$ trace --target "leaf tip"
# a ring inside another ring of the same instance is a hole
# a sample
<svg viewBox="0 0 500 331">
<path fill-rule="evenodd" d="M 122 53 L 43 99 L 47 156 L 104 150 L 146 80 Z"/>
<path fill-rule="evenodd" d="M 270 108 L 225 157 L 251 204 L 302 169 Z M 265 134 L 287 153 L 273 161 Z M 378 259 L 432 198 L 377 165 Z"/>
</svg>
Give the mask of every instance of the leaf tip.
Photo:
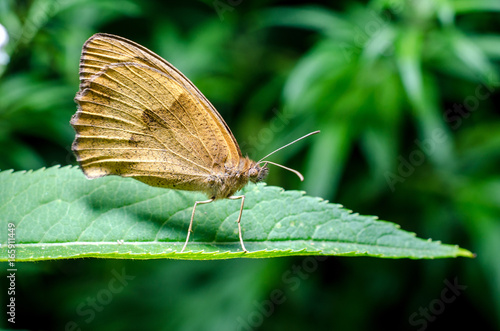
<svg viewBox="0 0 500 331">
<path fill-rule="evenodd" d="M 458 249 L 458 253 L 457 256 L 459 256 L 471 258 L 476 258 L 477 256 L 477 254 L 470 251 L 466 249 L 462 248 L 461 248 L 458 246 L 455 247 Z"/>
</svg>

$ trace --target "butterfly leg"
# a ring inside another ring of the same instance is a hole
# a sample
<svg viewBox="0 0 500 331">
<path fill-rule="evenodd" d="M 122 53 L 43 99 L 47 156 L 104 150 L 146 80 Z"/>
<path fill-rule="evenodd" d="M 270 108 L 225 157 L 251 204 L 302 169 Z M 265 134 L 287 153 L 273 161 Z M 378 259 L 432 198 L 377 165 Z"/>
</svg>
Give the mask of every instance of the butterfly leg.
<svg viewBox="0 0 500 331">
<path fill-rule="evenodd" d="M 238 224 L 239 237 L 241 245 L 242 248 L 244 252 L 248 252 L 249 251 L 245 248 L 242 236 L 241 225 L 240 223 L 242 215 L 244 204 L 245 196 L 243 195 L 239 196 L 232 196 L 227 198 L 230 199 L 234 199 L 232 200 L 241 199 L 241 205 L 239 214 L 237 222 Z"/>
<path fill-rule="evenodd" d="M 194 205 L 192 213 L 188 231 L 185 243 L 181 251 L 181 253 L 184 252 L 185 249 L 188 243 L 191 232 L 193 232 L 192 230 L 192 226 L 194 218 L 196 208 L 198 204 L 205 204 L 214 201 L 214 199 L 208 199 L 210 200 L 200 201 L 196 201 Z"/>
</svg>

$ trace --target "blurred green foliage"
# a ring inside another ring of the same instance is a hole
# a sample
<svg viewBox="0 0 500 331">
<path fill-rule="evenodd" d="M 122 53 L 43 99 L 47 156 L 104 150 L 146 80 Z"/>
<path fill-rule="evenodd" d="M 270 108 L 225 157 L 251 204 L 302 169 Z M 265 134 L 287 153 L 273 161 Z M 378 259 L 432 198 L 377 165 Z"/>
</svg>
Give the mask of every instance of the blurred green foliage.
<svg viewBox="0 0 500 331">
<path fill-rule="evenodd" d="M 366 2 L 340 1 L 335 2 L 235 1 L 176 2 L 128 0 L 0 0 L 0 21 L 10 36 L 4 49 L 11 61 L 0 70 L 0 168 L 20 170 L 75 163 L 69 148 L 74 134 L 68 123 L 76 108 L 72 100 L 78 88 L 78 63 L 82 43 L 95 32 L 116 33 L 152 49 L 184 72 L 215 105 L 234 132 L 243 150 L 255 159 L 309 131 L 321 129 L 322 133 L 274 155 L 273 160 L 305 172 L 304 190 L 365 214 L 379 215 L 423 236 L 459 244 L 478 254 L 476 260 L 400 261 L 337 258 L 320 261 L 301 258 L 260 261 L 223 261 L 206 263 L 163 261 L 132 262 L 88 260 L 18 265 L 17 328 L 60 329 L 72 320 L 83 329 L 270 330 L 276 329 L 413 330 L 452 328 L 471 323 L 484 330 L 500 328 L 500 174 L 499 67 L 500 51 L 499 2 L 486 0 L 429 1 L 377 0 Z M 275 167 L 267 182 L 290 189 L 301 187 L 294 176 Z M 110 270 L 122 271 L 135 277 L 109 299 L 105 295 L 113 276 Z M 454 280 L 467 287 L 446 303 L 441 295 Z M 97 297 L 100 305 L 89 309 L 88 297 Z"/>
</svg>

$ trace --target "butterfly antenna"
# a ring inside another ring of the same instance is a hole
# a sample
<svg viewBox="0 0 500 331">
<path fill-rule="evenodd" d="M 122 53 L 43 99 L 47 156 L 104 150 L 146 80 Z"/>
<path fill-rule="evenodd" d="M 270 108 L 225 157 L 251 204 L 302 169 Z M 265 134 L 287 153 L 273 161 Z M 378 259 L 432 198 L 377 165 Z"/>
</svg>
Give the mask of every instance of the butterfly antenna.
<svg viewBox="0 0 500 331">
<path fill-rule="evenodd" d="M 296 170 L 287 167 L 273 162 L 268 161 L 264 161 L 264 159 L 285 148 L 303 139 L 320 132 L 319 130 L 312 132 L 305 135 L 281 147 L 268 154 L 257 162 L 257 164 L 264 163 L 266 164 L 264 166 L 269 163 L 290 171 L 296 174 L 300 179 L 303 182 L 304 178 L 302 174 Z"/>
<path fill-rule="evenodd" d="M 275 150 L 259 160 L 257 163 L 258 164 L 263 162 L 263 160 L 275 153 L 297 142 L 305 138 L 318 133 L 321 132 L 318 130 L 313 132 L 312 132 L 301 137 L 279 148 Z"/>
<path fill-rule="evenodd" d="M 292 172 L 296 174 L 299 177 L 302 182 L 304 179 L 303 175 L 298 171 L 294 169 L 289 168 L 280 164 L 279 164 L 272 162 L 268 161 L 264 161 L 265 166 L 267 164 L 272 164 L 274 165 L 282 168 Z"/>
</svg>

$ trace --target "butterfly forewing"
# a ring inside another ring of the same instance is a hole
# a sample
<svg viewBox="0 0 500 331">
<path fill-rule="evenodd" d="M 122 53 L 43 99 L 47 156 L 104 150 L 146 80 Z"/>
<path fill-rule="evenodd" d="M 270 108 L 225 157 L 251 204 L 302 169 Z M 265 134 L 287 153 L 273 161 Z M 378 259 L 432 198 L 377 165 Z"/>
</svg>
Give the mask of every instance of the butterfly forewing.
<svg viewBox="0 0 500 331">
<path fill-rule="evenodd" d="M 73 148 L 86 175 L 91 178 L 112 174 L 134 177 L 154 185 L 193 190 L 202 190 L 203 177 L 209 176 L 213 170 L 228 165 L 236 165 L 240 161 L 241 153 L 235 139 L 225 123 L 213 107 L 191 82 L 165 61 L 143 47 L 119 37 L 97 34 L 84 45 L 81 62 L 81 86 L 76 98 L 79 108 L 71 122 L 77 133 Z"/>
<path fill-rule="evenodd" d="M 221 127 L 221 131 L 230 149 L 230 157 L 238 158 L 241 157 L 241 152 L 234 136 L 222 117 L 204 95 L 199 91 L 197 87 L 178 70 L 168 62 L 150 50 L 134 42 L 122 37 L 103 33 L 98 33 L 87 40 L 83 47 L 82 54 L 80 61 L 80 91 L 84 90 L 87 81 L 94 75 L 110 64 L 129 62 L 140 64 L 156 69 L 164 73 L 180 84 L 188 93 L 194 95 L 199 102 L 204 104 L 210 110 L 210 114 Z"/>
</svg>

